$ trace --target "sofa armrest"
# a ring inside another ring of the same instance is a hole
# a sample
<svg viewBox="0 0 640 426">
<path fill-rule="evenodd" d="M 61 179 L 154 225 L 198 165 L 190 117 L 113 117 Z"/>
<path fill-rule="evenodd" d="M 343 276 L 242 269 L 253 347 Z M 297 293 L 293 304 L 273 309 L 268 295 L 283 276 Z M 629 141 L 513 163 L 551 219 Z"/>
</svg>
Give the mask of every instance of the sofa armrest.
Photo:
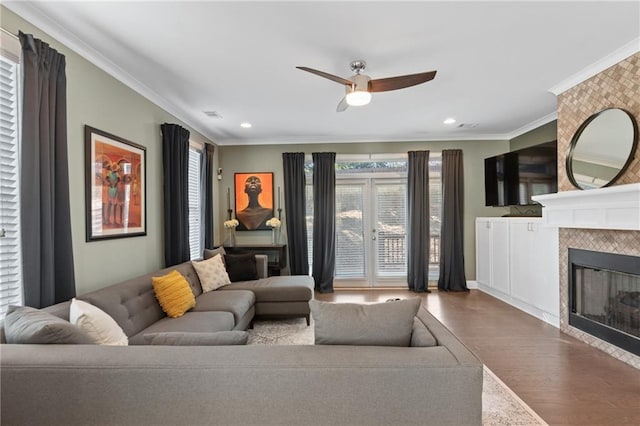
<svg viewBox="0 0 640 426">
<path fill-rule="evenodd" d="M 258 278 L 266 278 L 268 275 L 268 256 L 263 254 L 256 254 L 255 256 L 256 262 L 256 266 Z"/>
</svg>

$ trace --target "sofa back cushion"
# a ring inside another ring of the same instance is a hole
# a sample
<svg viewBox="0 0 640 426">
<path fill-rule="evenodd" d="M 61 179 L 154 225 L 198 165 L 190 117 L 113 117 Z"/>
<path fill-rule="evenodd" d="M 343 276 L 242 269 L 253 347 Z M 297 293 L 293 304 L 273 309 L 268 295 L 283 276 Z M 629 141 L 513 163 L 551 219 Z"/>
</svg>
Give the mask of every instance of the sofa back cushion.
<svg viewBox="0 0 640 426">
<path fill-rule="evenodd" d="M 186 262 L 181 264 L 135 278 L 86 294 L 77 297 L 77 299 L 84 300 L 99 308 L 112 317 L 123 330 L 128 337 L 134 336 L 143 330 L 166 316 L 162 310 L 155 296 L 152 283 L 152 277 L 165 275 L 174 270 L 180 272 L 188 282 L 195 296 L 201 295 L 202 291 L 197 275 L 190 262 Z"/>
<path fill-rule="evenodd" d="M 315 326 L 315 345 L 349 345 L 372 346 L 410 346 L 414 319 L 421 303 L 420 298 L 416 297 L 408 299 L 376 304 L 330 303 L 310 299 L 309 303 Z"/>
</svg>

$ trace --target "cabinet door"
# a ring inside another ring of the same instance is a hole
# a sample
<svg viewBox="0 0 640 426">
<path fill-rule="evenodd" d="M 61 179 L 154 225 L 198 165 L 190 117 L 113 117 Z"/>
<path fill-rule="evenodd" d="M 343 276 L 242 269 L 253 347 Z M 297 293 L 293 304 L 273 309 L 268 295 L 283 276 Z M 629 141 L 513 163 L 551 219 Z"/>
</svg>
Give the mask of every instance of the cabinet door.
<svg viewBox="0 0 640 426">
<path fill-rule="evenodd" d="M 559 316 L 559 292 L 558 249 L 558 232 L 557 228 L 544 227 L 537 223 L 533 223 L 531 235 L 531 257 L 530 261 L 533 293 L 531 299 L 532 304 L 536 307 L 557 317 Z"/>
<path fill-rule="evenodd" d="M 538 284 L 538 279 L 531 274 L 535 274 L 535 267 L 532 268 L 534 252 L 532 242 L 534 239 L 532 238 L 531 223 L 525 222 L 519 222 L 510 224 L 510 247 L 511 257 L 510 261 L 511 283 L 511 295 L 519 300 L 532 305 L 532 299 L 537 290 Z"/>
<path fill-rule="evenodd" d="M 491 223 L 488 221 L 482 221 L 478 220 L 476 223 L 476 278 L 477 282 L 489 286 L 491 282 L 491 264 L 492 260 L 491 251 Z"/>
<path fill-rule="evenodd" d="M 509 261 L 510 254 L 509 245 L 509 226 L 508 222 L 502 221 L 496 221 L 491 223 L 491 287 L 504 293 L 509 294 L 509 284 L 510 280 Z"/>
</svg>

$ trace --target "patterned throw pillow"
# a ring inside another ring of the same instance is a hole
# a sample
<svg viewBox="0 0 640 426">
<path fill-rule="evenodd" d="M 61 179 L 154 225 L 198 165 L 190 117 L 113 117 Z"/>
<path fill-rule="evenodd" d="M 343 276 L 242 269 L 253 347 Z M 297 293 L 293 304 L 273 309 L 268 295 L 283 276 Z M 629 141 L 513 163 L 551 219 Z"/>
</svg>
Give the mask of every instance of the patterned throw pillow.
<svg viewBox="0 0 640 426">
<path fill-rule="evenodd" d="M 182 316 L 187 311 L 195 306 L 195 298 L 187 280 L 178 271 L 174 270 L 168 274 L 160 277 L 152 277 L 153 286 L 156 297 L 165 313 L 170 317 L 175 318 Z"/>
<path fill-rule="evenodd" d="M 199 262 L 191 262 L 198 275 L 202 287 L 203 293 L 218 289 L 219 288 L 226 285 L 231 284 L 228 273 L 227 273 L 221 254 L 217 254 L 213 257 Z"/>
</svg>

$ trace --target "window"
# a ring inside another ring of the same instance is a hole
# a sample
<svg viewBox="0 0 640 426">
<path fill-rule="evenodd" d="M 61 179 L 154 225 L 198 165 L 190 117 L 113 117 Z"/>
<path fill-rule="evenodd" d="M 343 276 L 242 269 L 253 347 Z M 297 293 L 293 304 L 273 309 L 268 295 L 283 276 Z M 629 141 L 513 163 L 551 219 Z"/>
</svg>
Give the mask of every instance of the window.
<svg viewBox="0 0 640 426">
<path fill-rule="evenodd" d="M 202 157 L 202 149 L 191 144 L 189 152 L 188 189 L 189 221 L 189 235 L 190 257 L 193 260 L 202 258 L 203 249 L 202 210 L 202 203 L 201 199 L 203 178 L 202 180 L 202 169 L 201 165 Z"/>
<path fill-rule="evenodd" d="M 338 156 L 336 164 L 336 278 L 350 280 L 348 285 L 359 285 L 356 281 L 370 285 L 390 284 L 392 280 L 403 280 L 407 273 L 407 243 L 406 239 L 407 201 L 407 165 L 406 156 L 392 154 L 376 156 Z M 430 222 L 429 280 L 437 280 L 439 273 L 442 194 L 441 181 L 441 154 L 432 152 L 429 160 Z M 313 212 L 312 164 L 308 162 L 305 167 L 307 176 L 306 201 L 307 234 L 310 266 L 312 263 Z"/>
<path fill-rule="evenodd" d="M 4 318 L 8 305 L 21 305 L 23 300 L 22 287 L 22 269 L 20 235 L 19 159 L 19 133 L 18 118 L 19 112 L 18 89 L 19 81 L 18 74 L 19 42 L 3 31 L 1 34 L 2 48 L 0 55 L 0 229 L 0 318 Z M 13 53 L 7 50 L 13 45 L 18 47 L 12 49 Z"/>
</svg>

